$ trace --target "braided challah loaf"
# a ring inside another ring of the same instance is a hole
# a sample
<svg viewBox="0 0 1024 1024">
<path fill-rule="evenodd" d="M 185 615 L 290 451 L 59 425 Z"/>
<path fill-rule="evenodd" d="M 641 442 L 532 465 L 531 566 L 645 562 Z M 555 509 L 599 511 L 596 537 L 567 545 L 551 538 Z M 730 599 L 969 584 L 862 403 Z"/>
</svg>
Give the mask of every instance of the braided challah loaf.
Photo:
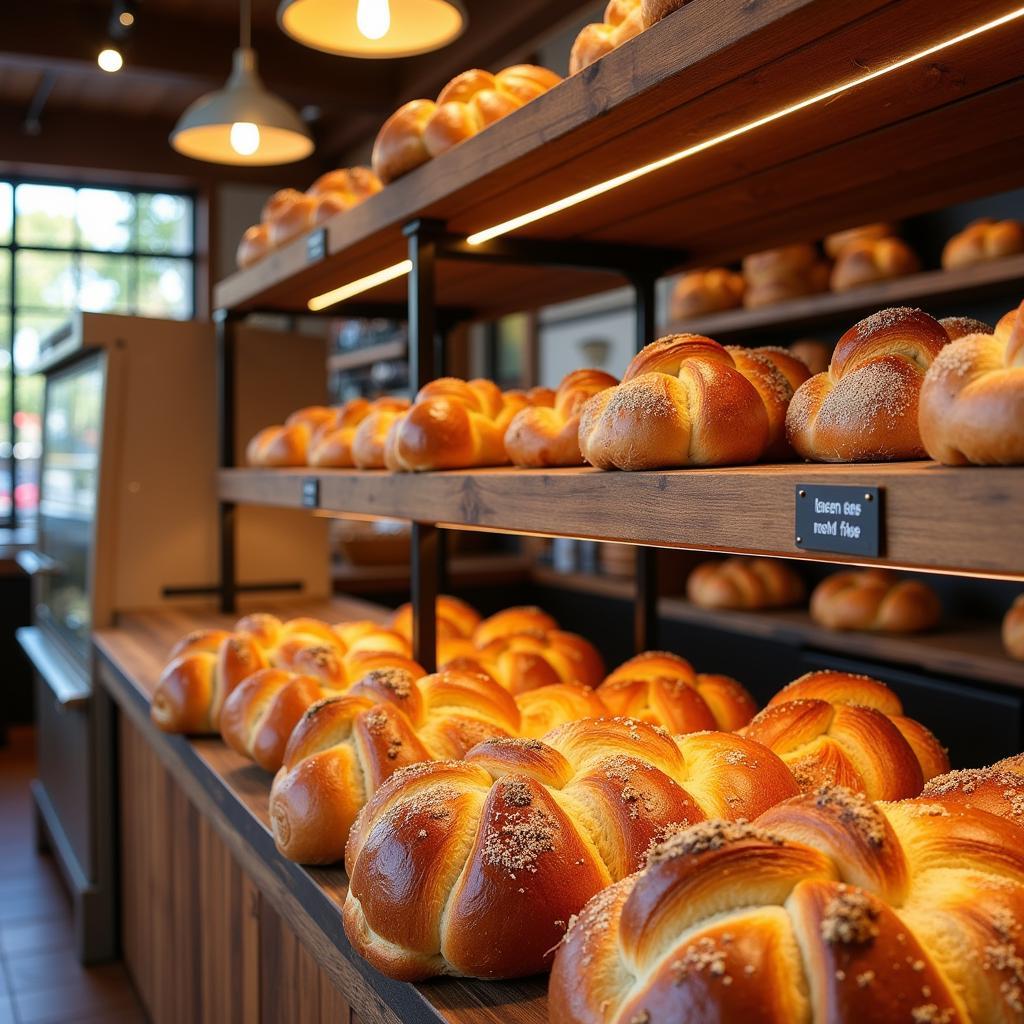
<svg viewBox="0 0 1024 1024">
<path fill-rule="evenodd" d="M 384 183 L 389 183 L 483 130 L 490 125 L 558 84 L 562 78 L 548 69 L 531 65 L 515 65 L 494 74 L 478 69 L 466 71 L 450 81 L 440 93 L 436 103 L 426 99 L 415 99 L 403 105 L 381 127 L 373 146 L 372 161 L 374 170 Z"/>
<path fill-rule="evenodd" d="M 572 466 L 582 465 L 584 461 L 580 451 L 579 436 L 580 413 L 584 404 L 592 396 L 619 383 L 616 378 L 599 370 L 583 369 L 571 372 L 563 379 L 555 395 L 553 407 L 533 406 L 522 409 L 512 418 L 504 437 L 505 451 L 513 464 L 525 468 Z"/>
<path fill-rule="evenodd" d="M 697 674 L 687 660 L 673 653 L 648 651 L 631 658 L 614 670 L 597 689 L 597 693 L 612 715 L 629 717 L 663 727 L 675 735 L 706 730 L 736 731 L 749 723 L 757 709 L 752 697 L 738 682 L 726 676 Z"/>
<path fill-rule="evenodd" d="M 365 398 L 357 397 L 334 409 L 331 418 L 322 423 L 312 438 L 308 450 L 308 465 L 314 467 L 351 468 L 355 465 L 352 453 L 352 442 L 357 428 L 370 412 L 373 404 Z"/>
<path fill-rule="evenodd" d="M 665 337 L 645 347 L 630 363 L 621 385 L 598 393 L 585 404 L 580 419 L 579 439 L 582 454 L 589 463 L 600 469 L 638 470 L 680 466 L 744 464 L 756 461 L 771 446 L 783 441 L 782 430 L 786 407 L 792 394 L 791 374 L 804 379 L 808 370 L 800 362 L 780 349 L 728 350 L 712 340 L 698 335 L 684 334 Z"/>
<path fill-rule="evenodd" d="M 895 224 L 887 222 L 878 222 L 851 228 L 829 234 L 823 239 L 823 247 L 827 256 L 832 259 L 836 259 L 843 251 L 852 245 L 866 241 L 877 241 L 898 235 L 898 230 Z"/>
<path fill-rule="evenodd" d="M 921 269 L 919 260 L 907 243 L 898 237 L 862 238 L 847 243 L 838 254 L 831 273 L 830 286 L 833 291 L 841 292 L 880 281 L 904 276 L 915 273 Z"/>
<path fill-rule="evenodd" d="M 949 770 L 948 755 L 930 731 L 915 720 L 904 716 L 901 701 L 886 685 L 868 677 L 833 671 L 808 673 L 778 692 L 742 733 L 770 748 L 788 765 L 801 789 L 809 791 L 822 784 L 839 784 L 866 794 L 872 799 L 900 799 L 919 795 L 924 782 Z"/>
<path fill-rule="evenodd" d="M 954 804 L 967 808 L 976 808 L 1008 819 L 1024 827 L 1024 754 L 1017 754 L 1004 759 L 990 767 L 952 771 L 931 779 L 926 785 L 922 793 L 922 799 L 939 799 L 946 805 Z"/>
<path fill-rule="evenodd" d="M 588 24 L 579 32 L 570 52 L 569 73 L 573 76 L 644 29 L 641 0 L 609 0 L 604 12 L 602 22 Z"/>
<path fill-rule="evenodd" d="M 436 630 L 438 638 L 469 638 L 481 622 L 481 615 L 466 602 L 449 595 L 438 595 L 435 604 Z M 391 618 L 391 628 L 402 636 L 411 644 L 413 627 L 413 609 L 411 603 L 406 603 L 397 608 Z"/>
<path fill-rule="evenodd" d="M 421 471 L 503 465 L 509 462 L 504 445 L 504 435 L 513 416 L 528 403 L 524 392 L 503 394 L 493 382 L 486 380 L 465 381 L 454 378 L 441 378 L 427 384 L 420 390 L 412 407 L 393 424 L 385 443 L 385 465 L 393 471 Z"/>
<path fill-rule="evenodd" d="M 537 606 L 514 606 L 504 609 L 479 622 L 472 632 L 471 637 L 474 644 L 482 648 L 494 640 L 520 634 L 529 634 L 546 633 L 560 628 L 558 622 L 549 614 Z"/>
<path fill-rule="evenodd" d="M 997 221 L 991 218 L 980 218 L 958 233 L 951 237 L 944 247 L 942 255 L 942 265 L 946 270 L 996 259 L 1024 252 L 1024 224 L 1014 220 Z"/>
<path fill-rule="evenodd" d="M 487 978 L 526 976 L 545 968 L 570 919 L 592 895 L 638 868 L 650 846 L 684 825 L 712 816 L 749 817 L 796 792 L 792 777 L 778 759 L 759 745 L 731 734 L 703 733 L 676 739 L 646 724 L 620 719 L 593 719 L 564 726 L 540 740 L 500 740 L 481 743 L 461 762 L 427 763 L 395 774 L 371 799 L 353 827 L 345 856 L 350 884 L 344 908 L 345 931 L 354 947 L 383 973 L 409 981 L 446 973 Z"/>
<path fill-rule="evenodd" d="M 1024 1020 L 1024 964 L 1020 951 L 1024 913 L 1024 858 L 1019 827 L 996 815 L 933 797 L 888 804 L 874 803 L 841 787 L 825 787 L 768 809 L 752 823 L 707 822 L 676 835 L 651 853 L 646 869 L 599 894 L 582 912 L 556 955 L 548 994 L 551 1024 L 637 1024 L 753 1021 L 786 1024 L 1005 1024 Z"/>
<path fill-rule="evenodd" d="M 393 425 L 410 408 L 409 399 L 386 396 L 374 401 L 366 417 L 358 424 L 352 437 L 351 452 L 353 462 L 356 467 L 362 469 L 385 469 L 385 456 L 387 439 Z"/>
<path fill-rule="evenodd" d="M 251 466 L 274 467 L 295 467 L 308 465 L 309 449 L 315 433 L 335 417 L 335 409 L 321 406 L 313 406 L 296 411 L 289 416 L 283 425 L 266 427 L 259 431 L 248 443 L 246 450 L 247 461 Z"/>
<path fill-rule="evenodd" d="M 786 419 L 787 434 L 795 451 L 805 459 L 828 462 L 851 462 L 921 458 L 925 454 L 918 428 L 918 399 L 926 371 L 950 339 L 940 323 L 918 309 L 897 308 L 882 311 L 859 322 L 839 339 L 828 372 L 815 375 L 799 387 L 789 407 Z"/>
<path fill-rule="evenodd" d="M 925 583 L 914 579 L 906 579 L 885 570 L 869 569 L 843 571 L 830 575 L 815 588 L 810 599 L 810 613 L 813 620 L 826 628 L 838 630 L 859 630 L 898 633 L 920 632 L 936 627 L 941 617 L 941 604 L 935 591 Z"/>
<path fill-rule="evenodd" d="M 1009 313 L 1001 319 L 994 332 L 968 334 L 954 341 L 938 354 L 925 376 L 920 395 L 919 426 L 924 447 L 932 458 L 949 465 L 1024 465 L 1024 307 L 1022 303 L 1021 310 Z"/>
<path fill-rule="evenodd" d="M 303 863 L 331 863 L 342 859 L 350 827 L 357 813 L 382 782 L 401 767 L 438 758 L 459 758 L 483 739 L 516 735 L 519 727 L 519 713 L 510 695 L 485 675 L 451 669 L 418 679 L 404 670 L 373 671 L 345 694 L 324 699 L 307 710 L 293 731 L 271 791 L 269 811 L 276 844 L 284 856 Z"/>
<path fill-rule="evenodd" d="M 605 716 L 609 711 L 596 690 L 576 683 L 558 683 L 532 689 L 515 695 L 515 701 L 520 713 L 520 727 L 517 735 L 524 738 L 540 738 L 555 728 L 570 722 Z"/>
<path fill-rule="evenodd" d="M 681 276 L 674 285 L 670 301 L 670 318 L 675 322 L 716 312 L 742 307 L 746 283 L 743 275 L 725 268 L 711 268 L 691 271 Z"/>
<path fill-rule="evenodd" d="M 805 588 L 799 575 L 787 564 L 775 559 L 736 557 L 704 562 L 695 567 L 688 577 L 686 590 L 688 599 L 699 607 L 719 609 L 748 609 L 783 608 L 801 603 L 805 595 Z"/>
<path fill-rule="evenodd" d="M 746 308 L 758 308 L 790 299 L 827 291 L 830 271 L 829 264 L 821 259 L 816 247 L 808 243 L 798 243 L 749 255 L 742 260 L 742 269 L 746 284 L 743 301 Z"/>
</svg>

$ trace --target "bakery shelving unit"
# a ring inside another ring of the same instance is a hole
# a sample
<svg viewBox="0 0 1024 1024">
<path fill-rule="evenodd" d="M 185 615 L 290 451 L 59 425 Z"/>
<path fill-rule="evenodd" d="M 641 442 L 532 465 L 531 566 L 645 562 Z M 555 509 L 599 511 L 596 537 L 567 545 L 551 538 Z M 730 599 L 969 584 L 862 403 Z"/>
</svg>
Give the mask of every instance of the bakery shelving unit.
<svg viewBox="0 0 1024 1024">
<path fill-rule="evenodd" d="M 658 613 L 652 552 L 660 546 L 878 564 L 1024 581 L 1024 472 L 1012 469 L 950 469 L 928 463 L 850 466 L 775 465 L 625 474 L 579 469 L 539 471 L 492 469 L 405 475 L 376 472 L 255 471 L 234 467 L 234 323 L 258 311 L 305 313 L 318 297 L 408 260 L 407 273 L 360 292 L 344 313 L 408 317 L 410 380 L 415 388 L 445 368 L 437 334 L 457 319 L 490 317 L 598 292 L 626 281 L 637 289 L 637 344 L 654 338 L 654 284 L 666 272 L 712 263 L 870 220 L 899 218 L 1024 184 L 1024 168 L 1009 156 L 1024 144 L 1024 121 L 1006 114 L 1024 106 L 1024 11 L 1009 0 L 967 0 L 954 6 L 927 0 L 763 0 L 725 0 L 686 7 L 499 123 L 216 287 L 220 378 L 221 619 L 206 616 L 201 623 L 226 622 L 235 605 L 234 509 L 246 503 L 305 508 L 317 513 L 408 519 L 413 524 L 411 575 L 416 657 L 427 667 L 434 662 L 434 599 L 444 575 L 440 526 L 605 540 L 640 544 L 635 589 L 637 646 L 651 645 Z M 351 952 L 336 912 L 345 883 L 339 872 L 305 871 L 283 862 L 270 843 L 265 808 L 266 782 L 217 745 L 148 732 L 152 745 L 338 987 L 352 990 L 360 1019 L 540 1023 L 546 1018 L 542 982 L 486 985 L 451 980 L 417 989 L 380 979 Z M 795 539 L 794 504 L 799 486 L 819 483 L 882 488 L 884 547 L 874 560 L 808 552 Z M 816 297 L 800 308 L 731 313 L 690 328 L 753 334 L 788 315 L 801 324 L 887 303 L 1007 287 L 1008 264 L 953 276 L 922 275 L 848 295 Z M 98 642 L 107 683 L 138 729 L 146 729 L 145 707 L 165 645 L 188 626 L 135 616 Z M 690 155 L 478 246 L 466 236 L 684 150 Z"/>
</svg>

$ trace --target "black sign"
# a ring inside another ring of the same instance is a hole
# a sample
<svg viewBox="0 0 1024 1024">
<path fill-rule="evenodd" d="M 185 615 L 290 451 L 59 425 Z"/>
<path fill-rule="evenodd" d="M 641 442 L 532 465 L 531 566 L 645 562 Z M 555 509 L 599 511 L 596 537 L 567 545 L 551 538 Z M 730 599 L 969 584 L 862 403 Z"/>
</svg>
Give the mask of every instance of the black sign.
<svg viewBox="0 0 1024 1024">
<path fill-rule="evenodd" d="M 318 508 L 320 503 L 320 480 L 316 477 L 303 478 L 302 487 L 302 507 L 307 508 Z"/>
<path fill-rule="evenodd" d="M 833 486 L 798 484 L 795 490 L 795 542 L 797 547 L 808 550 L 879 557 L 882 553 L 882 489 L 877 487 Z"/>
<path fill-rule="evenodd" d="M 306 241 L 307 257 L 307 262 L 311 263 L 320 261 L 326 256 L 327 248 L 327 229 L 325 227 L 316 231 L 307 237 Z"/>
</svg>

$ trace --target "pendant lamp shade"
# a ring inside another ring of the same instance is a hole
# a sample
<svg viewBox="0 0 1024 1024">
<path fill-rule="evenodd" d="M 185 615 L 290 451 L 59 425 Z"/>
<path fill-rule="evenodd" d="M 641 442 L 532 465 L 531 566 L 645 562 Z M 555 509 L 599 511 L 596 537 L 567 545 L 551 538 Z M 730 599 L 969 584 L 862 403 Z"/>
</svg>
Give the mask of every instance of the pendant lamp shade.
<svg viewBox="0 0 1024 1024">
<path fill-rule="evenodd" d="M 446 45 L 462 34 L 466 27 L 467 15 L 461 0 L 282 0 L 278 9 L 278 21 L 284 32 L 303 45 L 329 53 L 360 58 L 394 58 L 425 53 Z"/>
<path fill-rule="evenodd" d="M 184 155 L 195 159 L 222 164 L 260 166 L 288 163 L 303 159 L 313 153 L 314 145 L 309 129 L 290 105 L 266 90 L 256 70 L 256 55 L 251 49 L 242 47 L 234 52 L 233 70 L 225 88 L 199 98 L 181 116 L 170 138 L 173 148 Z"/>
</svg>

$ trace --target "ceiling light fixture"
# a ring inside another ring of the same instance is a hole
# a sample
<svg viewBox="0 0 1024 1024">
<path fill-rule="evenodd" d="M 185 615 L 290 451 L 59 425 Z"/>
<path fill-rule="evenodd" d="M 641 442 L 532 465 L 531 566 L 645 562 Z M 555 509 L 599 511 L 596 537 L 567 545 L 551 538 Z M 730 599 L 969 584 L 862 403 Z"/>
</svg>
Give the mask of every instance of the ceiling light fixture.
<svg viewBox="0 0 1024 1024">
<path fill-rule="evenodd" d="M 100 69 L 108 73 L 117 73 L 123 66 L 124 62 L 123 57 L 119 50 L 111 46 L 105 48 L 100 51 L 97 57 L 97 63 Z"/>
<path fill-rule="evenodd" d="M 333 54 L 363 58 L 395 58 L 425 53 L 447 45 L 465 31 L 467 16 L 462 0 L 281 0 L 277 16 L 279 25 L 286 34 L 305 46 Z"/>
<path fill-rule="evenodd" d="M 187 157 L 222 164 L 262 166 L 294 162 L 310 155 L 314 148 L 311 133 L 298 114 L 288 103 L 266 90 L 257 72 L 256 54 L 251 47 L 251 0 L 242 0 L 240 7 L 240 47 L 234 52 L 233 69 L 224 89 L 207 94 L 194 102 L 182 115 L 170 137 L 173 148 Z"/>
<path fill-rule="evenodd" d="M 685 159 L 835 97 L 954 46 L 1024 17 L 1024 7 L 1020 7 L 1002 16 L 914 53 L 904 58 L 787 106 L 667 156 L 599 183 L 526 213 L 469 235 L 466 242 L 476 246 L 553 215 Z M 412 271 L 409 260 L 312 298 L 308 303 L 310 310 L 318 311 Z"/>
</svg>

